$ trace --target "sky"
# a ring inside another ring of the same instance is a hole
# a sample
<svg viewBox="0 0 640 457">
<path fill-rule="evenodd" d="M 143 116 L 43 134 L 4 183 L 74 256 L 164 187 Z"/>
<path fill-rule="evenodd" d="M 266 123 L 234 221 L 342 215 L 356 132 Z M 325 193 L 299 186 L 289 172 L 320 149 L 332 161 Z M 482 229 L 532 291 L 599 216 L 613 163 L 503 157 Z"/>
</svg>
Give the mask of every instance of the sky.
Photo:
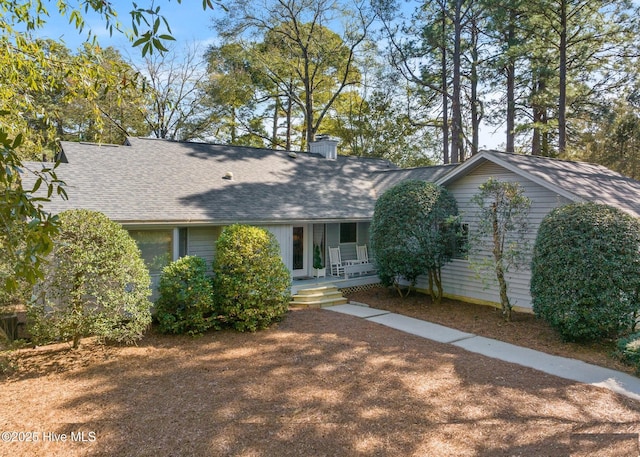
<svg viewBox="0 0 640 457">
<path fill-rule="evenodd" d="M 172 34 L 176 40 L 173 45 L 177 49 L 184 49 L 196 46 L 204 51 L 208 45 L 215 42 L 215 32 L 211 29 L 213 16 L 224 14 L 221 8 L 216 5 L 214 10 L 209 9 L 203 10 L 201 0 L 183 0 L 180 4 L 173 0 L 157 0 L 153 3 L 160 8 L 160 13 L 168 20 Z M 135 63 L 140 63 L 141 55 L 141 48 L 133 48 L 131 43 L 120 33 L 116 32 L 110 37 L 104 22 L 96 13 L 84 15 L 87 25 L 103 47 L 112 46 L 118 49 L 124 57 Z M 81 33 L 55 10 L 55 5 L 50 5 L 51 13 L 46 25 L 38 35 L 43 38 L 50 38 L 56 40 L 62 40 L 69 49 L 77 50 L 87 38 L 87 30 Z M 480 147 L 499 149 L 504 148 L 504 127 L 492 127 L 482 125 L 480 135 Z M 114 0 L 115 4 L 124 27 L 128 29 L 132 26 L 128 13 L 132 5 L 131 0 Z M 138 4 L 146 6 L 150 2 L 143 0 Z"/>
<path fill-rule="evenodd" d="M 216 12 L 209 9 L 204 11 L 200 0 L 184 0 L 179 5 L 175 0 L 155 1 L 156 6 L 160 6 L 160 11 L 170 24 L 172 34 L 176 40 L 175 45 L 179 47 L 198 42 L 205 44 L 212 42 L 215 34 L 211 29 L 212 19 Z M 52 4 L 49 18 L 45 27 L 37 34 L 41 37 L 64 41 L 68 48 L 75 50 L 81 46 L 87 35 L 86 30 L 81 33 L 55 10 L 55 5 Z M 124 36 L 117 32 L 110 36 L 102 19 L 95 14 L 84 14 L 87 25 L 103 47 L 112 46 L 119 49 L 123 54 L 133 57 L 141 52 L 132 46 Z M 131 1 L 127 0 L 113 1 L 120 16 L 120 20 L 126 29 L 130 29 L 131 23 L 128 13 L 131 9 Z M 144 0 L 140 5 L 147 4 Z"/>
</svg>

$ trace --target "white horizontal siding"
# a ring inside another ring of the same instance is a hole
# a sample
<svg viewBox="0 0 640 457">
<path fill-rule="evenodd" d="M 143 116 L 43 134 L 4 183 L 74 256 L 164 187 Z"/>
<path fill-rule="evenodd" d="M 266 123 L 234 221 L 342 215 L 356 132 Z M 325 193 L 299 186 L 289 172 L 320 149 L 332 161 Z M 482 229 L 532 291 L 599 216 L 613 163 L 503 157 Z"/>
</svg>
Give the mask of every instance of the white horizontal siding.
<svg viewBox="0 0 640 457">
<path fill-rule="evenodd" d="M 570 203 L 566 199 L 493 163 L 487 162 L 467 175 L 452 183 L 448 188 L 456 198 L 463 223 L 468 223 L 471 235 L 477 227 L 477 207 L 471 203 L 471 198 L 479 192 L 479 186 L 491 178 L 506 182 L 520 182 L 526 196 L 531 199 L 531 207 L 529 213 L 529 226 L 527 237 L 530 249 L 533 248 L 538 228 L 545 215 L 555 207 Z M 493 272 L 486 272 L 481 278 L 471 267 L 472 260 L 454 260 L 442 268 L 443 289 L 446 294 L 477 300 L 496 303 L 500 302 L 497 284 Z M 513 271 L 507 275 L 509 299 L 514 307 L 531 308 L 530 283 L 530 263 L 531 259 L 530 250 L 523 263 L 523 268 L 518 271 Z M 421 288 L 428 288 L 428 278 L 420 277 L 417 286 Z M 482 255 L 490 255 L 490 245 L 489 240 Z"/>
<path fill-rule="evenodd" d="M 194 255 L 202 257 L 207 261 L 208 268 L 209 270 L 215 257 L 215 244 L 224 227 L 220 226 L 215 226 L 211 227 L 205 227 L 189 228 L 188 235 L 188 244 L 187 251 L 189 255 Z M 261 227 L 274 234 L 280 246 L 282 258 L 287 268 L 291 269 L 292 255 L 292 225 L 266 225 Z"/>
<path fill-rule="evenodd" d="M 363 223 L 358 223 L 357 228 L 357 245 L 369 245 L 370 235 L 370 222 L 361 222 Z"/>
<path fill-rule="evenodd" d="M 356 243 L 339 243 L 341 258 L 343 261 L 348 260 L 352 260 L 357 258 L 357 254 Z"/>
<path fill-rule="evenodd" d="M 357 245 L 369 245 L 369 238 L 370 222 L 358 222 L 356 236 L 357 241 L 354 243 L 340 243 L 340 224 L 336 223 L 326 224 L 326 231 L 327 247 L 340 247 L 341 257 L 343 261 L 357 258 Z"/>
<path fill-rule="evenodd" d="M 291 271 L 293 267 L 293 225 L 266 225 L 261 227 L 265 229 L 274 235 L 280 246 L 281 256 L 284 263 L 288 270 Z"/>
<path fill-rule="evenodd" d="M 326 242 L 328 248 L 333 247 L 338 247 L 340 244 L 340 223 L 331 223 L 326 225 Z"/>
<path fill-rule="evenodd" d="M 215 244 L 222 230 L 222 226 L 216 226 L 212 227 L 193 227 L 188 229 L 187 242 L 187 254 L 193 256 L 198 256 L 204 259 L 207 263 L 207 271 L 211 271 L 212 264 L 215 256 Z"/>
<path fill-rule="evenodd" d="M 149 298 L 150 301 L 155 302 L 159 297 L 159 290 L 158 290 L 160 282 L 161 274 L 157 273 L 153 274 L 150 274 L 151 284 L 150 282 L 151 295 Z"/>
</svg>

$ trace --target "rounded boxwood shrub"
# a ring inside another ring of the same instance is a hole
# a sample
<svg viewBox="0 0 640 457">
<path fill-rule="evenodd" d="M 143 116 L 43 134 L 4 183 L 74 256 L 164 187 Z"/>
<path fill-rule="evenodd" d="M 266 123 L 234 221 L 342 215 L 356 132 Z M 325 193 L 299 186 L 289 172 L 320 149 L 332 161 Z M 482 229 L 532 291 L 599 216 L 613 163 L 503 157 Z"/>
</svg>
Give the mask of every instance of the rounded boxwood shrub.
<svg viewBox="0 0 640 457">
<path fill-rule="evenodd" d="M 216 256 L 214 262 L 214 292 L 217 309 L 222 319 L 240 331 L 253 331 L 267 327 L 273 321 L 279 319 L 287 312 L 290 299 L 291 276 L 288 270 L 281 259 L 279 245 L 273 234 L 262 228 L 236 224 L 225 228 L 216 242 Z"/>
<path fill-rule="evenodd" d="M 96 336 L 120 342 L 131 342 L 141 338 L 151 321 L 150 277 L 137 246 L 126 230 L 100 212 L 85 210 L 69 210 L 59 214 L 59 233 L 54 239 L 54 247 L 43 270 L 44 278 L 35 288 L 36 299 L 29 307 L 28 318 L 31 334 L 37 342 L 72 341 L 76 348 L 83 336 Z"/>
<path fill-rule="evenodd" d="M 540 226 L 534 247 L 532 263 L 531 292 L 534 312 L 558 330 L 564 339 L 572 341 L 596 341 L 608 338 L 615 338 L 633 328 L 636 314 L 640 306 L 640 221 L 613 207 L 594 203 L 579 203 L 556 208 L 545 217 Z"/>
<path fill-rule="evenodd" d="M 635 333 L 623 338 L 619 339 L 617 343 L 617 355 L 623 362 L 635 368 L 636 374 L 640 374 L 640 333 Z"/>
<path fill-rule="evenodd" d="M 432 297 L 438 297 L 442 295 L 439 272 L 440 268 L 451 259 L 453 253 L 451 247 L 456 234 L 455 225 L 450 223 L 458 213 L 456 200 L 448 190 L 432 183 L 416 180 L 407 180 L 385 191 L 376 203 L 371 226 L 371 247 L 376 260 L 379 276 L 383 285 L 398 287 L 398 278 L 403 277 L 414 286 L 419 275 L 430 274 L 430 282 L 438 290 L 431 290 Z"/>
<path fill-rule="evenodd" d="M 192 335 L 201 333 L 213 326 L 213 290 L 210 278 L 206 274 L 206 262 L 203 258 L 195 256 L 185 256 L 164 267 L 159 286 L 159 297 L 155 304 L 156 316 L 160 332 L 178 334 L 187 333 Z"/>
</svg>

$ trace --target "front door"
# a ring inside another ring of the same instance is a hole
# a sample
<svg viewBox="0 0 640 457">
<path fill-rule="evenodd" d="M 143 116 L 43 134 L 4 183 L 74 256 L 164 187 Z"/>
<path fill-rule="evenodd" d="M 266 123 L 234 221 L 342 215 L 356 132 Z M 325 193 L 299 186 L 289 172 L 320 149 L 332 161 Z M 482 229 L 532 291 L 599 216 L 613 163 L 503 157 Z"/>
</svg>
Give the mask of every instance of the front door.
<svg viewBox="0 0 640 457">
<path fill-rule="evenodd" d="M 308 252 L 306 238 L 306 226 L 294 226 L 293 230 L 292 263 L 292 269 L 293 277 L 297 277 L 308 276 Z"/>
</svg>

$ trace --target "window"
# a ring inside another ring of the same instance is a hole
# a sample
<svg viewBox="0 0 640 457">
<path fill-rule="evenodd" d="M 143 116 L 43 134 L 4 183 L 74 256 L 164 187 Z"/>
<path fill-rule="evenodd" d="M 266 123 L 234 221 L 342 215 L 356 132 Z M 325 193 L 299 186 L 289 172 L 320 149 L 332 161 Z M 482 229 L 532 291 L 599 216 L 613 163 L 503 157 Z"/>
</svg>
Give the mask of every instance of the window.
<svg viewBox="0 0 640 457">
<path fill-rule="evenodd" d="M 178 243 L 179 249 L 178 247 L 179 252 L 178 255 L 179 257 L 183 257 L 187 255 L 188 241 L 188 229 L 186 228 L 179 228 L 178 233 Z"/>
<path fill-rule="evenodd" d="M 347 243 L 356 243 L 357 239 L 357 223 L 340 223 L 340 244 Z"/>
<path fill-rule="evenodd" d="M 462 224 L 458 224 L 456 232 L 454 237 L 452 237 L 452 258 L 464 260 L 468 259 L 469 226 L 468 224 L 464 223 Z"/>
<path fill-rule="evenodd" d="M 293 270 L 300 270 L 304 268 L 304 227 L 293 227 Z"/>
<path fill-rule="evenodd" d="M 136 242 L 141 252 L 142 257 L 151 274 L 158 274 L 162 272 L 163 267 L 169 264 L 172 260 L 173 234 L 173 230 L 130 230 L 129 234 Z"/>
</svg>

